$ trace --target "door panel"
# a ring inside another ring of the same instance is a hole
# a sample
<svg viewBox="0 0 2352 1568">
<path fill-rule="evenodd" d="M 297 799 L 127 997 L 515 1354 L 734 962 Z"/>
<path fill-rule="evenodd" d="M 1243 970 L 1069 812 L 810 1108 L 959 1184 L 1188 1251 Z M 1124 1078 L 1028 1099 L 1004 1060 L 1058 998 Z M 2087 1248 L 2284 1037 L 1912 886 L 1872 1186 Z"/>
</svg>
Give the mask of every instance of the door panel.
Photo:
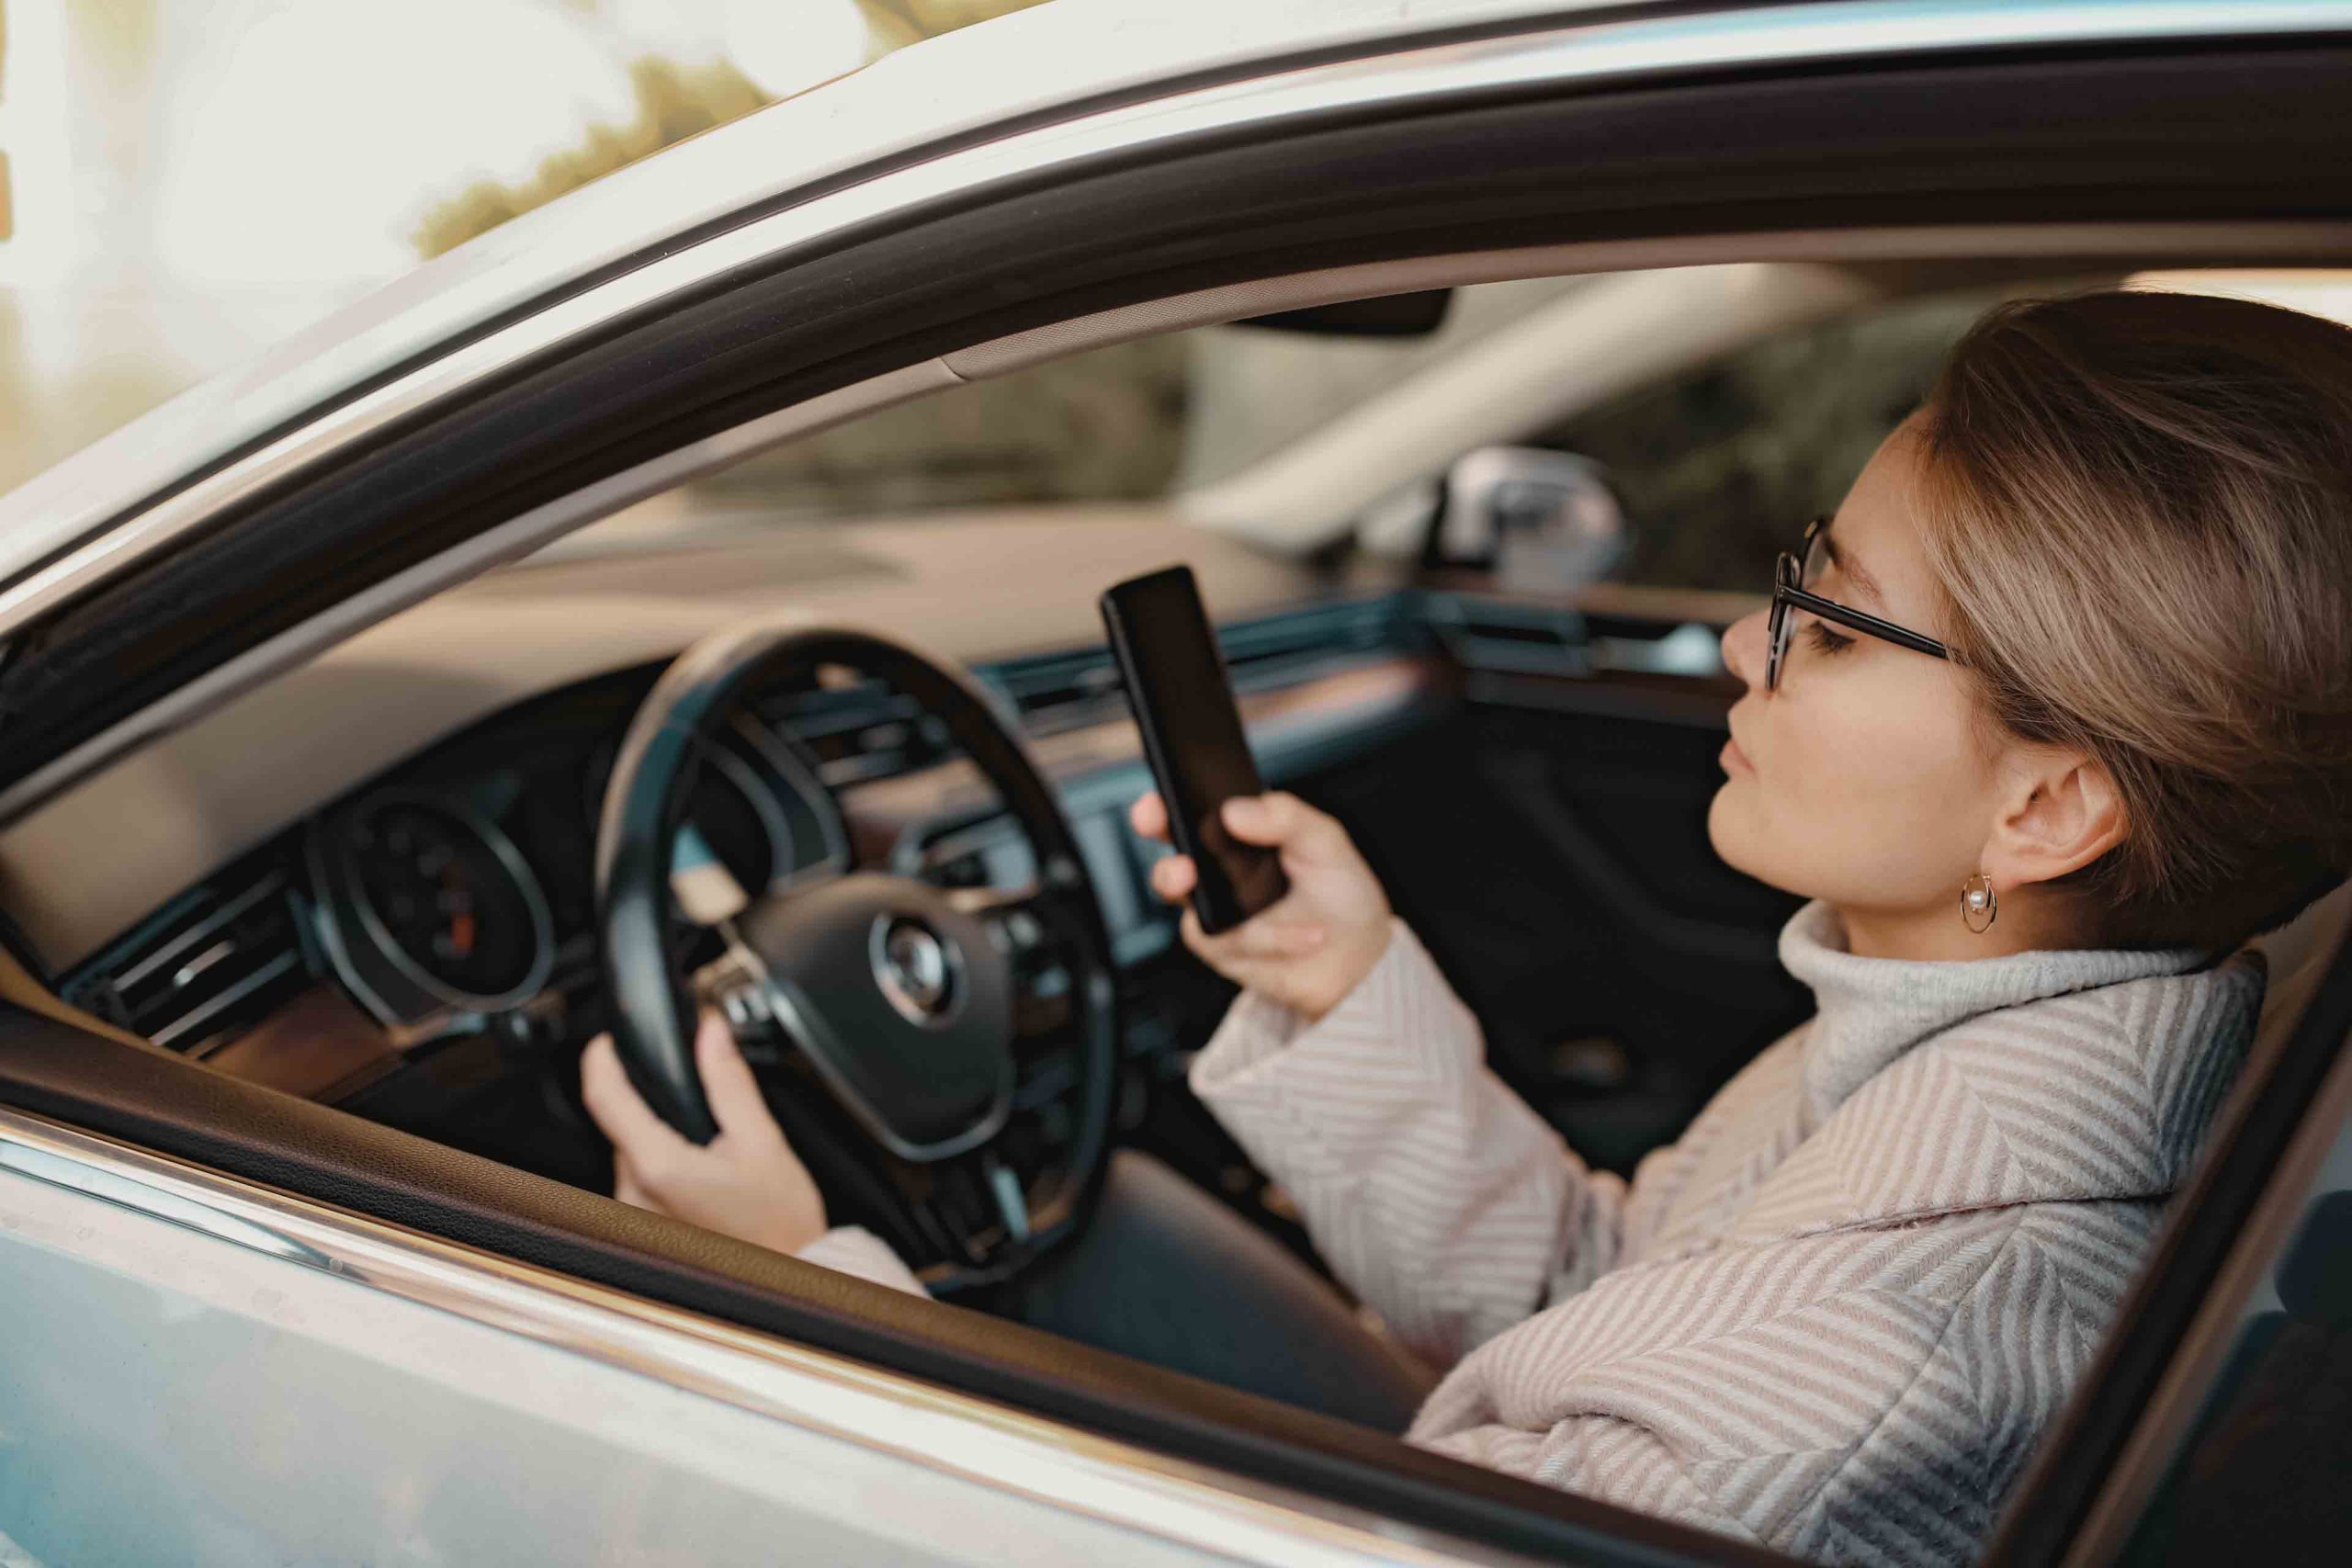
<svg viewBox="0 0 2352 1568">
<path fill-rule="evenodd" d="M 1725 867 L 1707 841 L 1706 809 L 1720 779 L 1720 683 L 1702 681 L 1635 687 L 1589 678 L 1521 678 L 1504 685 L 1473 680 L 1466 706 L 1440 731 L 1367 763 L 1316 780 L 1302 792 L 1345 822 L 1415 930 L 1486 1027 L 1491 1066 L 1555 1124 L 1587 1160 L 1619 1170 L 1676 1134 L 1730 1073 L 1807 1013 L 1809 998 L 1777 964 L 1776 932 L 1800 902 Z"/>
<path fill-rule="evenodd" d="M 9 1326 L 0 1344 L 0 1534 L 32 1562 L 606 1562 L 697 1563 L 744 1561 L 1173 1562 L 1198 1557 L 1173 1543 L 763 1412 L 717 1348 L 700 1358 L 708 1394 L 384 1289 L 281 1233 L 183 1202 L 6 1137 L 0 1126 L 0 1265 Z M 521 1324 L 594 1337 L 594 1308 L 542 1302 Z M 903 1450 L 922 1422 L 890 1434 Z M 122 1206 L 157 1205 L 175 1219 Z"/>
</svg>

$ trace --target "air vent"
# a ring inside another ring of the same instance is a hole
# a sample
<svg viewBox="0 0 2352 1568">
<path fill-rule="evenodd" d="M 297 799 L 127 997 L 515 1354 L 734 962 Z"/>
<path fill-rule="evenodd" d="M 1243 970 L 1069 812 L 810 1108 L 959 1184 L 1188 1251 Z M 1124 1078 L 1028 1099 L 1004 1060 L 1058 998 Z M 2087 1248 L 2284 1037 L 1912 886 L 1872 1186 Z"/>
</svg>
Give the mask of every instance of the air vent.
<svg viewBox="0 0 2352 1568">
<path fill-rule="evenodd" d="M 817 759 L 820 776 L 829 787 L 909 772 L 944 760 L 949 749 L 944 728 L 936 718 L 924 714 L 914 700 L 873 679 L 848 685 L 780 693 L 761 703 L 761 718 L 798 740 Z"/>
<path fill-rule="evenodd" d="M 1221 627 L 1219 638 L 1236 688 L 1247 691 L 1262 684 L 1278 684 L 1299 679 L 1318 665 L 1352 660 L 1368 651 L 1396 646 L 1404 633 L 1406 603 L 1399 595 L 1390 595 L 1327 604 Z"/>
<path fill-rule="evenodd" d="M 1394 644 L 1399 626 L 1400 601 L 1391 596 L 1319 605 L 1223 626 L 1219 642 L 1236 687 L 1245 691 L 1297 680 L 1320 664 Z M 1119 673 L 1108 649 L 1101 648 L 1002 662 L 984 669 L 981 677 L 1013 701 L 1032 734 L 1047 734 L 1124 716 L 1125 709 Z"/>
<path fill-rule="evenodd" d="M 312 982 L 298 929 L 288 879 L 282 868 L 272 864 L 254 874 L 206 886 L 183 897 L 74 976 L 61 989 L 64 999 L 166 1048 L 199 1057 L 242 1033 Z"/>
<path fill-rule="evenodd" d="M 910 699 L 875 680 L 844 685 L 777 693 L 760 703 L 761 718 L 794 737 L 816 755 L 824 783 L 835 786 L 909 772 L 943 761 L 950 749 L 944 727 Z M 1324 604 L 1229 626 L 1220 630 L 1220 640 L 1237 688 L 1246 691 L 1298 679 L 1324 662 L 1347 660 L 1396 642 L 1406 628 L 1406 602 L 1397 594 Z M 1049 734 L 1125 716 L 1126 709 L 1118 672 L 1107 648 L 1096 647 L 998 662 L 977 670 L 979 681 L 1007 700 L 1031 735 Z"/>
<path fill-rule="evenodd" d="M 1701 623 L 1587 614 L 1571 607 L 1471 593 L 1434 592 L 1422 596 L 1421 618 L 1439 640 L 1464 667 L 1484 671 L 1555 675 L 1580 675 L 1600 671 L 1625 671 L 1679 676 L 1720 675 L 1720 628 Z"/>
<path fill-rule="evenodd" d="M 1423 622 L 1460 663 L 1471 669 L 1528 673 L 1582 675 L 1591 671 L 1589 628 L 1581 614 L 1571 608 L 1469 594 L 1435 592 L 1424 596 Z"/>
<path fill-rule="evenodd" d="M 1031 734 L 1049 734 L 1123 716 L 1125 710 L 1119 671 L 1107 649 L 1098 649 L 1001 662 L 982 671 L 982 678 L 1013 703 Z"/>
</svg>

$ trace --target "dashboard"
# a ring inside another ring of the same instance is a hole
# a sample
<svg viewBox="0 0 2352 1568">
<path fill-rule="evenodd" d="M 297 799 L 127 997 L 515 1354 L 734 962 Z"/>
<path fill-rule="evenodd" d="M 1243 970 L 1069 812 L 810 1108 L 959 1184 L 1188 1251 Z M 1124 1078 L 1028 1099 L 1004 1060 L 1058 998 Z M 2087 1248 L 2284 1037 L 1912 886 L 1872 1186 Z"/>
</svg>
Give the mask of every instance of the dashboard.
<svg viewBox="0 0 2352 1568">
<path fill-rule="evenodd" d="M 367 781 L 157 908 L 63 976 L 60 991 L 72 1003 L 224 1072 L 368 1113 L 403 1080 L 488 1082 L 559 1063 L 605 1022 L 602 972 L 596 950 L 594 863 L 603 790 L 620 737 L 660 667 L 645 666 L 572 684 L 506 709 Z M 976 772 L 948 749 L 943 729 L 897 693 L 854 681 L 753 693 L 696 761 L 671 877 L 682 914 L 679 961 L 689 971 L 718 941 L 707 928 L 751 897 L 857 865 L 885 866 L 953 886 L 1016 886 L 1031 877 L 1026 846 Z M 1381 743 L 1435 715 L 1448 699 L 1446 665 L 1414 647 L 1405 605 L 1394 596 L 1311 605 L 1225 628 L 1229 662 L 1268 778 L 1295 778 Z M 1149 782 L 1105 649 L 1084 647 L 979 667 L 1060 792 L 1092 875 L 1119 964 L 1132 970 L 1172 948 L 1174 922 L 1144 881 L 1158 849 L 1131 834 L 1124 812 Z M 438 1089 L 410 1097 L 429 1107 Z"/>
</svg>

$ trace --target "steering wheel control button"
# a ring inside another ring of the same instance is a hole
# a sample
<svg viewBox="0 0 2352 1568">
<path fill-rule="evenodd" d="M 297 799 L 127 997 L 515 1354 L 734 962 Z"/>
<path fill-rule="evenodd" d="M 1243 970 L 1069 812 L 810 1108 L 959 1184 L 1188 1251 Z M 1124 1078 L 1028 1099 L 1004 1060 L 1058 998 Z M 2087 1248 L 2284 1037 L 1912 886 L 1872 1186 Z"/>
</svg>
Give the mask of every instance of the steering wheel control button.
<svg viewBox="0 0 2352 1568">
<path fill-rule="evenodd" d="M 877 1142 L 902 1159 L 927 1163 L 977 1147 L 1001 1128 L 1011 1109 L 1014 986 L 1011 963 L 994 947 L 978 918 L 955 908 L 944 892 L 910 878 L 861 871 L 775 898 L 756 900 L 737 928 L 745 950 L 764 969 L 769 999 L 785 1032 Z"/>
<path fill-rule="evenodd" d="M 911 1022 L 929 1027 L 944 1021 L 960 1001 L 958 976 L 961 962 L 953 944 L 916 916 L 885 915 L 876 918 L 872 928 L 871 960 L 877 985 L 895 1009 Z"/>
<path fill-rule="evenodd" d="M 737 1039 L 759 1038 L 775 1027 L 775 1021 L 764 990 L 755 986 L 747 986 L 725 992 L 719 999 L 720 1010 Z"/>
</svg>

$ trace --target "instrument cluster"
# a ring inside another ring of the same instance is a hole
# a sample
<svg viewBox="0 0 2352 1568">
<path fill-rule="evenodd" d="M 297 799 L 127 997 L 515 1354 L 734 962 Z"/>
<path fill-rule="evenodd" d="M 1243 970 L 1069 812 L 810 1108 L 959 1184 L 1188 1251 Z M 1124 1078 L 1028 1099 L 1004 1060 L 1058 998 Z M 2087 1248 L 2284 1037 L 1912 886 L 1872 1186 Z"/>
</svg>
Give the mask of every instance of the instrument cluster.
<svg viewBox="0 0 2352 1568">
<path fill-rule="evenodd" d="M 547 987 L 568 947 L 593 942 L 594 851 L 604 787 L 618 741 L 608 734 L 591 745 L 537 754 L 526 744 L 480 768 L 377 789 L 314 819 L 305 847 L 322 954 L 353 997 L 390 1028 L 412 1031 L 455 1014 L 486 1014 L 516 1008 Z M 846 868 L 848 843 L 839 807 L 797 743 L 744 715 L 705 749 L 684 787 L 673 872 L 681 908 L 700 921 L 808 876 Z M 714 902 L 714 881 L 728 893 Z"/>
</svg>

